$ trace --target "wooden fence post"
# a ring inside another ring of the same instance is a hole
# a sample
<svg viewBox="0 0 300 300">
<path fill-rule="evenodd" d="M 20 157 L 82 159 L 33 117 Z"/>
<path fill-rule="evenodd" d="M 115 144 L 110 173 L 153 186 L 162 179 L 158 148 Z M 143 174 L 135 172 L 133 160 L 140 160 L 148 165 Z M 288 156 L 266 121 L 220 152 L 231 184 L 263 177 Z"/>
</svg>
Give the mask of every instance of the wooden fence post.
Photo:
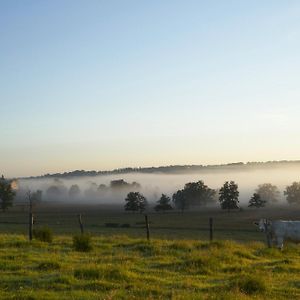
<svg viewBox="0 0 300 300">
<path fill-rule="evenodd" d="M 78 214 L 78 220 L 81 232 L 82 235 L 84 232 L 83 223 L 82 222 L 82 218 L 81 214 Z"/>
<path fill-rule="evenodd" d="M 34 220 L 34 216 L 32 212 L 30 212 L 29 215 L 29 240 L 32 241 L 33 237 L 33 228 Z"/>
<path fill-rule="evenodd" d="M 146 213 L 145 215 L 145 223 L 146 227 L 147 239 L 149 242 L 150 238 L 150 233 L 149 226 L 148 217 Z"/>
<path fill-rule="evenodd" d="M 29 240 L 32 241 L 33 237 L 33 226 L 34 222 L 33 207 L 33 202 L 32 195 L 30 191 L 29 190 L 27 196 L 28 194 L 29 206 L 29 224 L 28 222 L 29 228 L 28 226 L 29 232 L 28 231 L 29 236 Z"/>
<path fill-rule="evenodd" d="M 209 219 L 209 229 L 210 235 L 209 236 L 211 242 L 213 239 L 213 219 L 211 216 Z"/>
</svg>

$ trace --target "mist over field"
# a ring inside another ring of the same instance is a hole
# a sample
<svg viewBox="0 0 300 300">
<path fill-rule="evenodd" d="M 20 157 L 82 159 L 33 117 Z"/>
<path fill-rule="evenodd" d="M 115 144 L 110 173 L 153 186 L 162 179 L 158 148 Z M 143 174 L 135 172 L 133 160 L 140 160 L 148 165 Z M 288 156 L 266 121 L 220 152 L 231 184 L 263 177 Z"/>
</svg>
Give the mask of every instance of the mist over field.
<svg viewBox="0 0 300 300">
<path fill-rule="evenodd" d="M 203 180 L 205 184 L 214 189 L 219 189 L 225 181 L 233 180 L 238 184 L 240 193 L 240 204 L 244 204 L 248 203 L 249 199 L 259 184 L 267 183 L 271 183 L 277 186 L 280 191 L 280 202 L 285 203 L 283 192 L 288 185 L 295 181 L 299 181 L 300 165 L 293 165 L 288 167 L 282 167 L 239 171 L 235 170 L 231 171 L 220 170 L 214 171 L 203 171 L 198 173 L 174 174 L 165 174 L 155 173 L 149 174 L 135 173 L 93 176 L 88 176 L 76 177 L 65 179 L 48 178 L 30 179 L 19 179 L 19 199 L 25 196 L 25 191 L 29 190 L 33 191 L 38 190 L 43 190 L 43 200 L 54 201 L 65 201 L 71 203 L 80 202 L 84 203 L 123 204 L 127 193 L 131 191 L 138 191 L 145 195 L 149 202 L 157 201 L 162 193 L 166 194 L 171 197 L 174 192 L 183 188 L 185 183 Z M 117 180 L 123 180 L 130 185 L 117 188 L 110 188 L 110 183 Z M 56 186 L 60 188 L 61 192 L 59 196 L 52 195 L 52 196 L 47 195 L 47 190 L 52 186 Z M 68 191 L 72 185 L 78 185 L 80 189 L 80 193 L 75 197 L 69 196 Z M 98 190 L 100 184 L 103 188 Z"/>
</svg>

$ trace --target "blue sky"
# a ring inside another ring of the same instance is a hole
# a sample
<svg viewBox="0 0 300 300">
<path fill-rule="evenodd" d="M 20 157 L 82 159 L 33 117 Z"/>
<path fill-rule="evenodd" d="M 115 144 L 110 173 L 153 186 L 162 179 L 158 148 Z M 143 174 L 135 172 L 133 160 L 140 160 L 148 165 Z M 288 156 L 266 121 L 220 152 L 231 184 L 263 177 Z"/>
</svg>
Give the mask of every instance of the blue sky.
<svg viewBox="0 0 300 300">
<path fill-rule="evenodd" d="M 300 1 L 120 1 L 0 1 L 0 171 L 8 176 L 33 175 L 79 169 L 109 169 L 118 167 L 181 164 L 203 164 L 260 160 L 299 159 L 300 109 L 300 17 Z"/>
</svg>

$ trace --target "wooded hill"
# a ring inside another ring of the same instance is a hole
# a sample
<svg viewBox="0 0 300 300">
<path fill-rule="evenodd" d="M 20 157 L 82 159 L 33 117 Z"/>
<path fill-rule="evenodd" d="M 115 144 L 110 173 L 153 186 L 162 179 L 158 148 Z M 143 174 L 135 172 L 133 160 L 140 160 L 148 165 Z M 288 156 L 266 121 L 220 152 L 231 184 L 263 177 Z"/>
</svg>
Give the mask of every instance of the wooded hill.
<svg viewBox="0 0 300 300">
<path fill-rule="evenodd" d="M 169 174 L 199 173 L 203 172 L 204 173 L 210 172 L 221 171 L 229 172 L 227 171 L 244 171 L 256 169 L 268 169 L 277 168 L 296 167 L 300 167 L 300 160 L 291 161 L 284 160 L 282 161 L 252 162 L 242 163 L 244 162 L 239 162 L 226 164 L 212 165 L 176 165 L 153 167 L 122 168 L 112 170 L 104 171 L 99 171 L 91 170 L 93 171 L 77 170 L 69 172 L 48 174 L 38 176 L 26 177 L 30 179 L 39 178 L 64 178 L 81 177 L 88 176 L 111 175 L 120 174 L 135 173 L 154 174 L 152 173 Z"/>
</svg>

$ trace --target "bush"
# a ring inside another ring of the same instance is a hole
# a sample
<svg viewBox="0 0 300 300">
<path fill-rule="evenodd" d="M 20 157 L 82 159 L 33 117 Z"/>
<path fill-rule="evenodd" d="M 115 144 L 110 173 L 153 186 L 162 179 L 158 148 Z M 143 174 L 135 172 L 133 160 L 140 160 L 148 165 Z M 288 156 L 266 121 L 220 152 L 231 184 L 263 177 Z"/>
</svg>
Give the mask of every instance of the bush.
<svg viewBox="0 0 300 300">
<path fill-rule="evenodd" d="M 74 277 L 78 279 L 99 279 L 100 277 L 100 270 L 96 268 L 82 268 L 80 269 L 75 269 L 74 272 Z"/>
<path fill-rule="evenodd" d="M 51 243 L 53 240 L 53 233 L 51 229 L 47 227 L 45 227 L 38 229 L 34 229 L 33 232 L 33 236 L 34 238 L 43 242 L 46 242 Z"/>
<path fill-rule="evenodd" d="M 105 223 L 106 228 L 107 227 L 116 228 L 120 226 L 120 224 L 118 223 Z"/>
<path fill-rule="evenodd" d="M 41 270 L 47 271 L 52 270 L 56 270 L 60 269 L 60 264 L 54 261 L 44 261 L 46 262 L 42 262 L 38 265 L 38 269 Z"/>
<path fill-rule="evenodd" d="M 243 276 L 237 279 L 236 279 L 231 283 L 230 287 L 239 289 L 242 293 L 249 295 L 255 294 L 258 293 L 263 293 L 267 290 L 266 286 L 265 281 L 258 277 L 250 276 Z"/>
<path fill-rule="evenodd" d="M 126 223 L 124 224 L 122 224 L 121 227 L 124 228 L 130 228 L 130 224 Z"/>
<path fill-rule="evenodd" d="M 76 251 L 87 252 L 92 250 L 92 240 L 90 235 L 86 234 L 83 234 L 79 235 L 75 235 L 73 238 L 73 247 Z"/>
</svg>

